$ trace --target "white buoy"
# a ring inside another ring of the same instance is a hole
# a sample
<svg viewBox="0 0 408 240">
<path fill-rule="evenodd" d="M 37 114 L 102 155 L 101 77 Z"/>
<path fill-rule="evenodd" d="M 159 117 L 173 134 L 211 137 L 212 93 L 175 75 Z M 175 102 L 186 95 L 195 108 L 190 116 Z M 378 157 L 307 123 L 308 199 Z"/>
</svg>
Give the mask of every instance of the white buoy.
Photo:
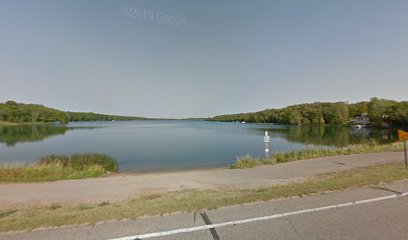
<svg viewBox="0 0 408 240">
<path fill-rule="evenodd" d="M 265 157 L 268 158 L 269 158 L 269 146 L 270 138 L 268 132 L 269 131 L 265 131 L 264 141 L 265 145 Z"/>
</svg>

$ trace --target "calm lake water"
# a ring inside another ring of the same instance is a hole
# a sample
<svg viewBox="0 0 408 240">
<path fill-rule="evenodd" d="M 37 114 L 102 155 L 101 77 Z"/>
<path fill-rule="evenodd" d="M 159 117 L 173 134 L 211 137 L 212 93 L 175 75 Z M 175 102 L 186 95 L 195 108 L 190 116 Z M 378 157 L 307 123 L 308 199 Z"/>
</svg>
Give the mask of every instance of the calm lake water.
<svg viewBox="0 0 408 240">
<path fill-rule="evenodd" d="M 388 130 L 360 129 L 341 127 L 292 127 L 269 124 L 250 124 L 176 120 L 155 120 L 153 121 L 114 122 L 84 122 L 72 123 L 65 126 L 59 125 L 14 126 L 0 127 L 0 163 L 31 163 L 45 155 L 52 154 L 62 154 L 100 152 L 113 156 L 119 162 L 120 172 L 141 172 L 165 170 L 206 168 L 226 166 L 235 161 L 236 157 L 248 154 L 255 156 L 264 156 L 264 146 L 263 139 L 264 131 L 268 130 L 271 137 L 270 146 L 271 152 L 284 152 L 315 147 L 325 147 L 342 146 L 372 139 L 380 141 L 391 141 L 396 137 Z"/>
</svg>

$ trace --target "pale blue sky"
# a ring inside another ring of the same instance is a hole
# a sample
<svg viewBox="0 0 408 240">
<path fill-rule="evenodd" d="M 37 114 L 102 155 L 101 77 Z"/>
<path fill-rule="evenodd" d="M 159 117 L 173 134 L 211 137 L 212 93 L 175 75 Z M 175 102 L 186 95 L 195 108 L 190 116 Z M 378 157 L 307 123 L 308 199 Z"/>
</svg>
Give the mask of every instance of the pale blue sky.
<svg viewBox="0 0 408 240">
<path fill-rule="evenodd" d="M 203 117 L 226 113 L 243 112 L 282 107 L 297 103 L 320 101 L 354 101 L 366 100 L 374 96 L 408 101 L 408 1 L 387 0 L 331 0 L 309 1 L 303 0 L 227 1 L 211 0 L 158 1 L 154 0 L 140 1 L 124 0 L 120 1 L 44 0 L 1 0 L 0 5 L 0 102 L 12 99 L 21 102 L 33 102 L 65 110 L 157 117 Z M 123 7 L 129 10 L 139 9 L 154 12 L 153 19 L 145 19 L 134 14 L 123 14 Z M 164 14 L 183 17 L 186 22 L 180 26 L 162 21 Z"/>
</svg>

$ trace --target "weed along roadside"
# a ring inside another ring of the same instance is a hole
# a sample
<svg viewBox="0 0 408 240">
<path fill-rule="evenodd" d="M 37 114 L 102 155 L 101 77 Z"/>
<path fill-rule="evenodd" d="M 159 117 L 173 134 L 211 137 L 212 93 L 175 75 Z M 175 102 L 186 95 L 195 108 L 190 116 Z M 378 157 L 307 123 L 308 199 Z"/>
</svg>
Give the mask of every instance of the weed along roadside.
<svg viewBox="0 0 408 240">
<path fill-rule="evenodd" d="M 256 158 L 249 155 L 242 156 L 237 158 L 235 162 L 230 166 L 231 169 L 235 169 L 252 168 L 258 166 L 265 165 L 269 165 L 286 162 L 300 160 L 333 156 L 344 155 L 367 153 L 390 152 L 404 151 L 404 144 L 400 142 L 393 143 L 389 144 L 380 144 L 373 142 L 364 144 L 350 145 L 346 147 L 329 149 L 309 149 L 284 153 L 276 153 L 272 154 L 269 158 Z"/>
<path fill-rule="evenodd" d="M 101 176 L 108 173 L 118 171 L 118 164 L 113 158 L 107 155 L 99 153 L 90 153 L 86 154 L 60 155 L 49 155 L 42 158 L 32 165 L 14 164 L 4 164 L 0 166 L 0 182 L 31 182 L 50 181 L 70 179 L 80 179 Z"/>
</svg>

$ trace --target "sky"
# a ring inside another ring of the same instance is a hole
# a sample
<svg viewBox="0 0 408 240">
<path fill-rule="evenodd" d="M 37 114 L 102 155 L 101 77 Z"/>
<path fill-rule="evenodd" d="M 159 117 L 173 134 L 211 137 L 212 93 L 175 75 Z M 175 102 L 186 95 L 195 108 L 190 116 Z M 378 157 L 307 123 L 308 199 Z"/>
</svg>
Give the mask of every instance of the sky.
<svg viewBox="0 0 408 240">
<path fill-rule="evenodd" d="M 376 97 L 408 101 L 408 1 L 402 0 L 307 0 L 249 0 L 245 1 L 231 0 L 116 0 L 64 0 L 1 0 L 0 5 L 0 102 L 11 100 L 27 103 L 36 103 L 68 111 L 89 111 L 101 113 L 153 117 L 181 118 L 190 117 L 207 117 L 226 113 L 249 112 L 301 103 L 321 101 L 342 101 L 355 102 Z"/>
</svg>

